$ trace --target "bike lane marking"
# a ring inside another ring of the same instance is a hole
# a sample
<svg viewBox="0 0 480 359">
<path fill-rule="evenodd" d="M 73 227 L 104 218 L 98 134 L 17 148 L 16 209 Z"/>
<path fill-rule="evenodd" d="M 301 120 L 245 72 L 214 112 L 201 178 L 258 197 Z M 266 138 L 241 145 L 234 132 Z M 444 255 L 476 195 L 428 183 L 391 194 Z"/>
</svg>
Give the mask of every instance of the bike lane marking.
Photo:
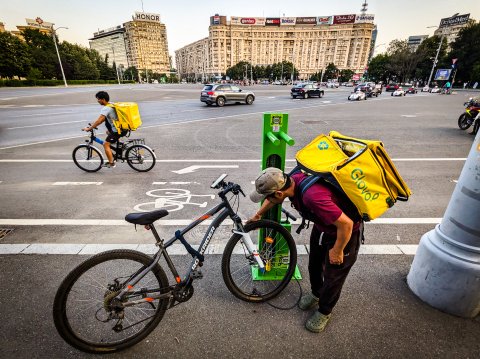
<svg viewBox="0 0 480 359">
<path fill-rule="evenodd" d="M 52 184 L 55 185 L 62 186 L 75 185 L 100 185 L 104 183 L 102 182 L 56 182 Z"/>
<path fill-rule="evenodd" d="M 155 254 L 159 249 L 153 244 L 70 244 L 48 243 L 36 244 L 38 243 L 27 243 L 25 244 L 0 244 L 0 255 L 34 254 L 41 255 L 94 255 L 108 250 L 117 249 L 125 249 L 136 250 L 148 254 Z M 418 245 L 361 245 L 359 252 L 360 255 L 415 255 Z M 211 244 L 207 249 L 205 254 L 210 255 L 222 255 L 225 248 L 226 244 Z M 174 244 L 169 247 L 168 251 L 169 255 L 187 255 L 188 253 L 183 245 L 179 244 Z M 297 245 L 297 255 L 308 255 L 309 251 L 309 245 Z M 199 245 L 191 245 L 198 250 Z"/>
</svg>

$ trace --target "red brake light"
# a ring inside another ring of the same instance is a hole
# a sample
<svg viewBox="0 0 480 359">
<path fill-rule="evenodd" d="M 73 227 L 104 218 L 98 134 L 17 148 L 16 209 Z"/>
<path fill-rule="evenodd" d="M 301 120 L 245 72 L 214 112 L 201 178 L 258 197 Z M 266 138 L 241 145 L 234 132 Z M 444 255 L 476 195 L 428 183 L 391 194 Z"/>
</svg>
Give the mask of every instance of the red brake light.
<svg viewBox="0 0 480 359">
<path fill-rule="evenodd" d="M 211 96 L 215 94 L 214 93 L 213 91 L 209 91 L 208 93 L 207 91 L 207 95 Z"/>
</svg>

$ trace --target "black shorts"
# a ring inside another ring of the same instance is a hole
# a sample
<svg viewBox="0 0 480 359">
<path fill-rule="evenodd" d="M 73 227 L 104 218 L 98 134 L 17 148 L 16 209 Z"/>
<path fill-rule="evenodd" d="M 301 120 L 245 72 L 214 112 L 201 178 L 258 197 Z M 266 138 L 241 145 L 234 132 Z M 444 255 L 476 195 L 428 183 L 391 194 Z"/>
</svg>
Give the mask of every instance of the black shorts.
<svg viewBox="0 0 480 359">
<path fill-rule="evenodd" d="M 126 135 L 128 131 L 123 131 L 121 132 L 123 133 L 119 134 L 115 131 L 113 132 L 109 131 L 109 133 L 105 140 L 107 142 L 111 143 L 115 143 L 122 137 Z"/>
</svg>

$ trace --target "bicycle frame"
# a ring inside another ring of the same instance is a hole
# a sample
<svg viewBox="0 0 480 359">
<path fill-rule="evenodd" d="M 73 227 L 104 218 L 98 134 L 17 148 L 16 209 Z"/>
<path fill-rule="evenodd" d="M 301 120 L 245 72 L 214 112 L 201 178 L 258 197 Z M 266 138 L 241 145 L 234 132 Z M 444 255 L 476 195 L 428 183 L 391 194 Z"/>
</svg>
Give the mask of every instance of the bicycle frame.
<svg viewBox="0 0 480 359">
<path fill-rule="evenodd" d="M 170 289 L 169 293 L 161 294 L 152 294 L 150 297 L 127 303 L 126 306 L 135 305 L 144 301 L 150 301 L 157 299 L 170 298 L 172 289 L 176 286 L 188 287 L 194 280 L 192 274 L 202 263 L 197 255 L 193 257 L 190 268 L 183 281 L 181 279 L 166 249 L 180 239 L 175 236 L 170 239 L 164 244 L 153 224 L 149 225 L 156 240 L 156 245 L 160 248 L 154 256 L 151 263 L 148 267 L 142 268 L 130 277 L 128 281 L 124 284 L 124 289 L 115 297 L 120 301 L 123 296 L 129 294 L 144 294 L 144 292 L 137 292 L 133 291 L 134 286 L 158 263 L 163 255 L 171 272 L 173 275 L 177 284 L 169 287 Z M 202 241 L 199 246 L 198 255 L 203 256 L 215 232 L 223 221 L 228 217 L 232 218 L 237 230 L 233 232 L 242 236 L 246 246 L 258 263 L 261 269 L 265 268 L 249 236 L 245 231 L 240 217 L 234 212 L 224 192 L 223 191 L 218 194 L 222 201 L 220 204 L 211 209 L 180 231 L 181 236 L 187 233 L 205 220 L 218 214 L 209 226 Z M 160 289 L 150 290 L 150 292 L 160 291 Z M 188 249 L 186 244 L 182 243 Z"/>
<path fill-rule="evenodd" d="M 129 145 L 134 144 L 141 144 L 145 145 L 145 143 L 143 139 L 132 139 L 125 142 L 120 142 L 118 139 L 115 144 L 110 146 L 110 148 L 112 151 L 113 156 L 116 161 L 120 160 L 124 161 L 125 159 L 123 156 L 122 151 L 124 146 L 128 147 Z M 85 140 L 85 142 L 87 142 L 89 146 L 93 146 L 93 142 L 99 143 L 102 147 L 105 141 L 100 138 L 98 138 L 94 133 L 94 132 L 93 128 L 90 132 L 90 138 L 89 140 Z"/>
</svg>

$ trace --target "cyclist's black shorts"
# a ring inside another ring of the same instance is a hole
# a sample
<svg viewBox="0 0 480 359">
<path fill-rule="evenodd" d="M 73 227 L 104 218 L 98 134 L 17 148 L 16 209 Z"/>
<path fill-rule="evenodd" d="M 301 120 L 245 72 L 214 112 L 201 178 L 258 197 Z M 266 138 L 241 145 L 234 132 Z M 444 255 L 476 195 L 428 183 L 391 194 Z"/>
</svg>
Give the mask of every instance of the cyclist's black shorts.
<svg viewBox="0 0 480 359">
<path fill-rule="evenodd" d="M 129 132 L 127 131 L 122 131 L 121 135 L 114 131 L 109 133 L 105 140 L 110 143 L 116 143 L 119 139 L 120 138 L 124 136 Z"/>
</svg>

